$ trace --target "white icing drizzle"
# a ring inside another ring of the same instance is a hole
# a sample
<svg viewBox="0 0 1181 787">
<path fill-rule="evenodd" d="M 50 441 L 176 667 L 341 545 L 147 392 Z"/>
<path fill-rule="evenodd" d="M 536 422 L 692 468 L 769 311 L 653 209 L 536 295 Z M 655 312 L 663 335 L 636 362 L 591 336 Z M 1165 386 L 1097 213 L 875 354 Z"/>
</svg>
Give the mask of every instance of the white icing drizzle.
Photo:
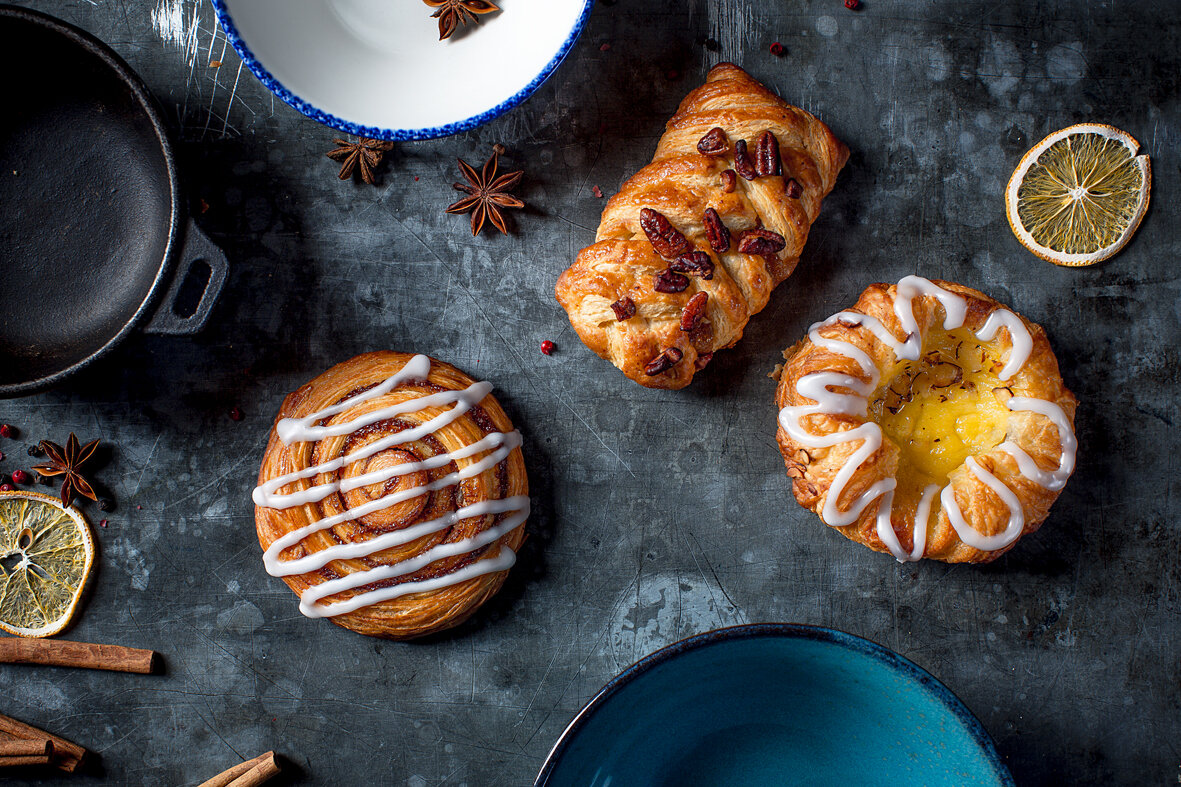
<svg viewBox="0 0 1181 787">
<path fill-rule="evenodd" d="M 387 406 L 341 424 L 315 426 L 319 421 L 386 394 L 405 382 L 428 378 L 431 360 L 425 355 L 416 355 L 398 372 L 375 387 L 305 417 L 281 419 L 275 429 L 282 443 L 314 442 L 325 437 L 349 435 L 366 426 L 404 414 L 451 405 L 450 409 L 418 426 L 387 436 L 351 454 L 272 479 L 256 488 L 252 496 L 256 506 L 285 509 L 320 501 L 337 492 L 345 492 L 425 470 L 435 469 L 489 451 L 486 457 L 426 484 L 393 492 L 333 516 L 326 517 L 277 538 L 264 553 L 264 565 L 271 576 L 282 577 L 316 570 L 335 560 L 362 558 L 440 532 L 465 519 L 488 515 L 511 514 L 495 526 L 463 540 L 437 545 L 422 554 L 397 563 L 364 570 L 310 587 L 300 595 L 300 611 L 308 617 L 335 616 L 410 593 L 423 592 L 450 586 L 481 575 L 506 570 L 515 562 L 515 552 L 503 544 L 495 556 L 480 559 L 444 576 L 372 590 L 343 601 L 325 605 L 317 602 L 331 595 L 420 570 L 438 560 L 461 555 L 489 546 L 524 522 L 531 511 L 528 496 L 518 496 L 477 502 L 432 520 L 382 534 L 360 543 L 338 544 L 297 559 L 281 560 L 281 552 L 315 533 L 480 475 L 506 459 L 522 443 L 520 432 L 491 433 L 473 444 L 419 461 L 407 462 L 340 481 L 328 481 L 297 492 L 279 493 L 283 486 L 335 471 L 393 447 L 416 441 L 450 424 L 486 397 L 492 389 L 491 383 L 478 382 L 461 391 L 446 391 Z"/>
<path fill-rule="evenodd" d="M 1030 455 L 1011 441 L 1006 441 L 998 447 L 1010 454 L 1017 462 L 1020 471 L 1024 477 L 1051 491 L 1061 490 L 1065 485 L 1075 466 L 1077 441 L 1069 420 L 1061 407 L 1054 403 L 1043 400 L 1021 397 L 1011 397 L 1007 403 L 1010 411 L 1026 411 L 1038 413 L 1050 419 L 1057 428 L 1061 449 L 1058 469 L 1048 472 L 1042 471 Z"/>
<path fill-rule="evenodd" d="M 992 341 L 1002 326 L 1006 328 L 1010 338 L 1011 346 L 1008 359 L 998 376 L 1001 381 L 1007 380 L 1023 367 L 1031 354 L 1033 346 L 1032 338 L 1021 319 L 1011 311 L 999 309 L 992 312 L 976 335 L 981 341 Z"/>
<path fill-rule="evenodd" d="M 894 531 L 891 518 L 896 478 L 880 479 L 843 511 L 836 506 L 846 486 L 862 464 L 880 448 L 884 439 L 880 426 L 868 419 L 868 398 L 876 388 L 881 375 L 869 354 L 845 341 L 820 335 L 820 329 L 836 324 L 865 327 L 900 360 L 918 361 L 922 352 L 922 339 L 913 308 L 914 297 L 934 297 L 944 308 L 943 330 L 962 328 L 967 314 L 967 299 L 918 276 L 906 276 L 897 284 L 894 310 L 906 338 L 900 342 L 877 318 L 853 312 L 840 312 L 809 327 L 808 337 L 814 345 L 856 361 L 869 381 L 836 372 L 818 372 L 801 377 L 795 391 L 816 404 L 784 407 L 779 414 L 779 423 L 791 439 L 807 447 L 826 448 L 848 442 L 862 441 L 838 472 L 827 493 L 820 515 L 824 523 L 837 528 L 855 523 L 870 504 L 878 499 L 876 528 L 879 538 L 899 562 L 920 560 L 925 551 L 930 514 L 936 495 L 963 543 L 989 552 L 1009 545 L 1022 534 L 1025 514 L 1015 493 L 970 457 L 966 461 L 969 471 L 997 494 L 1010 511 L 1005 531 L 985 537 L 968 524 L 958 506 L 950 483 L 940 491 L 938 485 L 928 485 L 923 491 L 913 522 L 913 549 L 906 551 Z M 998 447 L 1015 458 L 1022 476 L 1054 492 L 1062 488 L 1073 470 L 1077 443 L 1069 420 L 1057 404 L 1037 399 L 1011 397 L 1007 404 L 1011 411 L 1030 411 L 1049 417 L 1057 428 L 1062 451 L 1057 470 L 1042 472 L 1031 457 L 1016 444 L 1008 440 Z M 1033 341 L 1022 320 L 1010 310 L 995 309 L 975 336 L 984 343 L 993 340 L 1002 326 L 1008 331 L 1011 348 L 999 378 L 1007 381 L 1025 365 L 1032 351 Z M 825 435 L 811 434 L 801 420 L 810 415 L 839 415 L 855 417 L 865 421 L 854 428 Z"/>
</svg>

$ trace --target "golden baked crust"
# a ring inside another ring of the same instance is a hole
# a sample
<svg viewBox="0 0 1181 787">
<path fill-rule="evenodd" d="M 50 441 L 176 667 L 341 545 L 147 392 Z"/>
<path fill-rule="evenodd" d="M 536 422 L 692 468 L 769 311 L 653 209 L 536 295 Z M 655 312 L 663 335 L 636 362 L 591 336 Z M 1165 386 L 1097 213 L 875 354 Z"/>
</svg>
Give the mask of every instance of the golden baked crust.
<svg viewBox="0 0 1181 787">
<path fill-rule="evenodd" d="M 1042 328 L 1011 312 L 986 294 L 958 284 L 908 277 L 897 285 L 873 284 L 863 292 L 855 307 L 811 328 L 808 337 L 786 351 L 776 396 L 781 418 L 777 438 L 792 480 L 795 499 L 851 539 L 904 561 L 924 557 L 950 562 L 989 562 L 1012 547 L 1018 538 L 1039 528 L 1073 468 L 1075 398 L 1063 385 L 1056 360 Z M 918 360 L 899 359 L 899 348 L 909 334 L 900 321 L 907 310 L 899 288 L 909 297 L 920 340 L 909 353 Z M 1015 496 L 1020 511 L 1005 502 L 1005 494 L 970 467 L 973 462 Z M 930 517 L 915 516 L 925 490 L 930 489 Z M 860 462 L 855 454 L 864 447 L 873 448 L 874 428 L 882 443 Z M 988 336 L 987 324 L 1003 322 L 1006 314 L 1015 323 Z M 874 333 L 873 319 L 859 320 L 857 314 L 875 318 L 889 335 L 885 341 Z M 956 297 L 963 300 L 962 326 L 947 327 L 956 321 Z M 1037 464 L 1023 471 L 1017 456 L 1023 452 Z M 948 516 L 952 505 L 963 514 L 958 529 Z M 865 352 L 873 367 L 868 374 L 855 351 Z M 888 505 L 889 527 L 877 516 Z M 934 296 L 934 286 L 947 294 L 947 303 Z M 840 434 L 859 430 L 857 439 L 841 439 Z M 1015 372 L 1014 368 L 1027 349 L 1028 357 Z M 897 489 L 883 491 L 894 479 Z M 1068 427 L 1060 432 L 1055 417 Z M 827 499 L 836 488 L 837 500 Z"/>
<path fill-rule="evenodd" d="M 605 206 L 595 244 L 585 249 L 557 281 L 556 296 L 585 344 L 643 386 L 682 389 L 717 351 L 738 342 L 750 317 L 765 307 L 772 289 L 794 270 L 810 229 L 848 156 L 848 149 L 814 116 L 785 102 L 735 65 L 723 62 L 710 71 L 706 83 L 686 96 L 661 139 L 651 163 L 631 177 Z M 694 275 L 682 292 L 657 292 L 653 277 L 671 263 L 656 252 L 641 226 L 641 210 L 658 211 L 687 239 L 690 249 L 708 254 L 716 269 L 711 280 Z M 745 140 L 754 159 L 757 139 L 768 130 L 778 142 L 782 175 L 770 174 L 750 180 L 737 176 L 731 194 L 723 189 L 723 172 L 735 168 L 735 143 Z M 781 236 L 786 246 L 775 255 L 738 252 L 742 232 L 763 227 Z M 728 252 L 712 251 L 703 216 L 709 207 L 715 210 L 733 238 Z M 681 330 L 681 318 L 686 305 L 697 292 L 709 294 L 703 322 L 693 330 Z M 725 130 L 729 146 L 723 155 L 705 155 L 698 151 L 698 141 L 715 127 Z M 651 375 L 644 369 L 667 348 L 676 348 L 684 356 L 667 370 Z M 636 306 L 634 317 L 619 320 L 611 304 L 628 297 Z M 793 199 L 792 178 L 802 189 Z"/>
<path fill-rule="evenodd" d="M 399 639 L 422 636 L 460 624 L 501 587 L 508 569 L 479 573 L 501 562 L 509 564 L 525 537 L 523 522 L 528 513 L 528 485 L 518 434 L 486 384 L 472 392 L 474 380 L 450 364 L 397 352 L 372 352 L 336 365 L 285 398 L 262 461 L 255 493 L 257 533 L 271 574 L 293 570 L 282 563 L 309 557 L 326 563 L 321 567 L 280 577 L 302 598 L 301 611 L 312 617 L 328 616 L 335 623 L 362 634 Z M 435 531 L 372 553 L 327 560 L 319 552 L 380 537 L 401 541 L 415 528 Z M 462 570 L 472 578 L 363 605 L 338 615 L 332 605 L 350 602 L 371 591 L 402 592 L 418 582 L 447 583 Z M 367 570 L 390 571 L 414 570 L 315 599 L 317 587 L 334 580 L 361 582 L 357 575 Z M 267 484 L 286 475 L 369 451 L 373 454 L 281 484 Z M 330 433 L 295 435 L 285 431 L 293 422 L 346 402 L 341 412 L 307 420 L 305 426 Z M 375 500 L 431 484 L 435 487 L 365 512 L 357 510 Z M 294 531 L 323 522 L 330 516 L 344 519 L 301 538 L 290 536 Z M 284 496 L 316 489 L 328 491 L 322 500 L 294 501 Z M 397 474 L 348 488 L 349 479 L 385 471 Z M 496 534 L 495 528 L 508 530 L 490 543 L 463 550 L 470 539 Z M 473 505 L 475 515 L 448 522 L 448 515 Z M 462 449 L 486 440 L 490 448 L 462 456 Z M 430 550 L 446 552 L 449 546 L 460 553 L 435 559 L 423 556 Z M 287 536 L 294 545 L 271 551 L 276 541 Z M 436 398 L 425 409 L 416 403 L 428 395 Z M 396 376 L 394 386 L 384 393 L 381 384 Z M 489 505 L 508 510 L 480 514 Z M 400 432 L 413 439 L 403 442 L 391 437 Z M 407 464 L 435 459 L 425 467 Z M 485 459 L 486 470 L 475 466 Z"/>
</svg>

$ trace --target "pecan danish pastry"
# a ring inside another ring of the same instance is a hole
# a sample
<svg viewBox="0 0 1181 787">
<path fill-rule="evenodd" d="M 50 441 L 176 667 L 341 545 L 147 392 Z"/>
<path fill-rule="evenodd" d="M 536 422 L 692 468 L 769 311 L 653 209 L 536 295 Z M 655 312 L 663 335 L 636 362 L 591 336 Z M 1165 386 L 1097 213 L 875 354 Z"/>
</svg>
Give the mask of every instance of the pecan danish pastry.
<svg viewBox="0 0 1181 787">
<path fill-rule="evenodd" d="M 254 493 L 257 531 L 268 573 L 283 579 L 300 597 L 300 611 L 310 617 L 323 617 L 362 634 L 400 639 L 436 632 L 460 624 L 500 588 L 525 536 L 523 525 L 529 513 L 528 483 L 520 448 L 521 438 L 490 391 L 491 383 L 475 381 L 454 367 L 421 355 L 377 351 L 353 358 L 326 371 L 285 399 L 271 434 Z"/>
<path fill-rule="evenodd" d="M 556 284 L 556 295 L 581 340 L 639 384 L 655 388 L 682 389 L 716 352 L 738 342 L 750 317 L 766 306 L 772 289 L 794 271 L 811 226 L 849 153 L 819 119 L 779 98 L 737 66 L 725 62 L 710 70 L 706 83 L 686 96 L 661 138 L 652 162 L 630 178 L 605 207 L 594 245 L 584 249 Z"/>
</svg>

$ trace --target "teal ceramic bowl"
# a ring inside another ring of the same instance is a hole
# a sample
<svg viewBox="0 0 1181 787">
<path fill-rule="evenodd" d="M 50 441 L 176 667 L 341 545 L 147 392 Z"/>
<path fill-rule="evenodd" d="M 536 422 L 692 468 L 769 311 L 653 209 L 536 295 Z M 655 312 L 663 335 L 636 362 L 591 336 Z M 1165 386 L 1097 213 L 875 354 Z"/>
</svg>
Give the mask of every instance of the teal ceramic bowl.
<svg viewBox="0 0 1181 787">
<path fill-rule="evenodd" d="M 579 713 L 555 745 L 536 780 L 534 787 L 753 787 L 792 785 L 874 785 L 979 786 L 1014 785 L 984 727 L 946 687 L 912 662 L 865 639 L 834 630 L 794 624 L 758 624 L 712 631 L 682 641 L 649 655 L 614 679 Z"/>
</svg>

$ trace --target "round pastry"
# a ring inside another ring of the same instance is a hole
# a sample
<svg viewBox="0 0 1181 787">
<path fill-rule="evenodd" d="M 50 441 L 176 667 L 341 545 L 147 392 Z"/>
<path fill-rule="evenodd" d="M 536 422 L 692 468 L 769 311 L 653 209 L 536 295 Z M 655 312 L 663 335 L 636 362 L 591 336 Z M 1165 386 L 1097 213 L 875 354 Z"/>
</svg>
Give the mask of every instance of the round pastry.
<svg viewBox="0 0 1181 787">
<path fill-rule="evenodd" d="M 256 526 L 267 572 L 284 580 L 300 597 L 300 611 L 309 617 L 327 617 L 337 624 L 366 635 L 400 639 L 422 636 L 460 624 L 500 588 L 525 536 L 523 525 L 529 513 L 528 487 L 519 434 L 491 393 L 491 383 L 474 381 L 453 366 L 419 355 L 376 351 L 353 358 L 326 371 L 285 398 L 272 431 L 253 496 L 256 507 Z"/>
<path fill-rule="evenodd" d="M 786 351 L 776 398 L 780 408 L 778 438 L 797 501 L 849 538 L 905 562 L 927 557 L 948 562 L 989 562 L 1008 550 L 1022 535 L 1037 530 L 1074 469 L 1076 445 L 1073 422 L 1077 401 L 1064 385 L 1044 331 L 979 291 L 957 284 L 907 276 L 894 287 L 876 283 L 864 291 L 855 307 L 811 326 L 806 339 Z"/>
</svg>

